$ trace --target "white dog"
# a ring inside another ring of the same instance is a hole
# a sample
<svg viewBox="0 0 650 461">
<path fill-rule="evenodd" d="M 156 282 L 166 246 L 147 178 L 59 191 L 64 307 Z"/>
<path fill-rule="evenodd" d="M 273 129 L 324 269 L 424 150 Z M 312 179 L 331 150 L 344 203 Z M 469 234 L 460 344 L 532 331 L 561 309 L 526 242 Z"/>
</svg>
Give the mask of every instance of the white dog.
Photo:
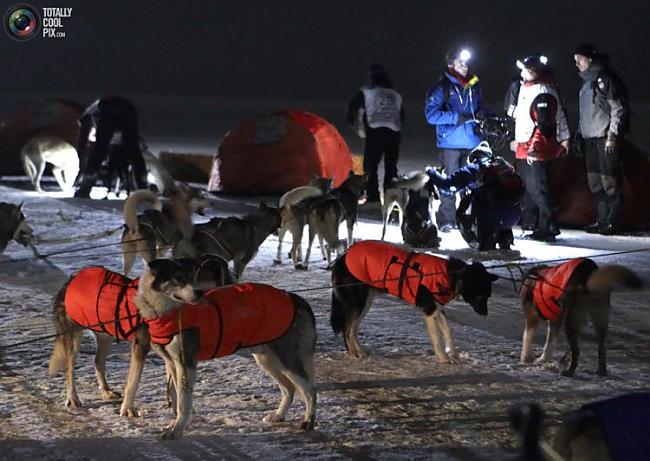
<svg viewBox="0 0 650 461">
<path fill-rule="evenodd" d="M 29 177 L 37 192 L 42 193 L 40 182 L 47 163 L 52 164 L 52 172 L 58 184 L 62 190 L 67 192 L 72 191 L 74 182 L 79 171 L 79 158 L 76 149 L 68 143 L 58 138 L 50 136 L 39 136 L 32 139 L 26 143 L 21 152 L 21 156 L 26 174 Z"/>
<path fill-rule="evenodd" d="M 402 225 L 404 213 L 409 200 L 409 190 L 420 190 L 425 186 L 429 179 L 428 175 L 424 172 L 420 171 L 416 171 L 408 175 L 393 180 L 390 187 L 385 190 L 382 209 L 382 218 L 383 224 L 381 240 L 385 240 L 384 239 L 389 218 L 394 208 L 398 207 L 398 216 L 400 229 Z"/>
</svg>

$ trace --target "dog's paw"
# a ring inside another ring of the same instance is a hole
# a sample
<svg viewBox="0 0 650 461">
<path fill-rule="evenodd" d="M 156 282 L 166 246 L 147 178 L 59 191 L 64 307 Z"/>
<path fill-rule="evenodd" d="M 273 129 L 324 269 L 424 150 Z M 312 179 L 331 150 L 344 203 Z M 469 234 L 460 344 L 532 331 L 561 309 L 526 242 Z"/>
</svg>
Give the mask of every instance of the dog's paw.
<svg viewBox="0 0 650 461">
<path fill-rule="evenodd" d="M 68 408 L 78 408 L 82 407 L 81 401 L 78 397 L 74 397 L 72 398 L 68 398 L 66 401 L 65 406 Z"/>
<path fill-rule="evenodd" d="M 266 423 L 271 423 L 269 424 L 286 421 L 285 420 L 285 419 L 282 415 L 278 415 L 276 412 L 269 414 L 264 417 L 263 420 Z"/>
<path fill-rule="evenodd" d="M 139 411 L 133 407 L 125 408 L 127 407 L 122 407 L 120 410 L 120 416 L 130 418 L 140 417 L 141 415 Z"/>
<path fill-rule="evenodd" d="M 282 260 L 277 258 L 274 258 L 273 260 L 273 264 L 275 265 L 279 265 L 282 264 Z"/>
<path fill-rule="evenodd" d="M 315 425 L 314 421 L 302 421 L 300 425 L 298 426 L 300 430 L 307 431 L 315 430 L 314 429 Z"/>
<path fill-rule="evenodd" d="M 596 373 L 598 376 L 605 377 L 606 377 L 608 373 L 607 374 L 607 369 L 604 367 L 598 367 L 597 371 L 596 369 Z"/>
<path fill-rule="evenodd" d="M 304 270 L 304 271 L 308 270 L 307 266 L 299 263 L 294 265 L 295 270 Z"/>
<path fill-rule="evenodd" d="M 573 377 L 575 373 L 575 370 L 568 369 L 563 371 L 560 374 L 565 377 Z"/>
<path fill-rule="evenodd" d="M 106 389 L 108 390 L 101 390 L 101 394 L 103 399 L 106 400 L 119 400 L 123 399 L 121 394 L 110 389 Z"/>
<path fill-rule="evenodd" d="M 172 429 L 164 430 L 161 435 L 162 440 L 173 440 L 178 439 L 182 437 L 182 430 L 177 430 L 175 425 Z"/>
<path fill-rule="evenodd" d="M 536 365 L 540 365 L 545 364 L 551 362 L 551 359 L 543 355 L 535 359 L 533 363 Z"/>
<path fill-rule="evenodd" d="M 369 356 L 368 355 L 365 351 L 361 350 L 359 350 L 354 352 L 350 351 L 348 353 L 349 356 L 357 360 L 363 360 L 367 358 Z"/>
<path fill-rule="evenodd" d="M 453 364 L 457 363 L 457 359 L 456 361 L 453 357 L 451 357 L 446 354 L 445 354 L 437 358 L 438 359 L 440 364 Z"/>
</svg>

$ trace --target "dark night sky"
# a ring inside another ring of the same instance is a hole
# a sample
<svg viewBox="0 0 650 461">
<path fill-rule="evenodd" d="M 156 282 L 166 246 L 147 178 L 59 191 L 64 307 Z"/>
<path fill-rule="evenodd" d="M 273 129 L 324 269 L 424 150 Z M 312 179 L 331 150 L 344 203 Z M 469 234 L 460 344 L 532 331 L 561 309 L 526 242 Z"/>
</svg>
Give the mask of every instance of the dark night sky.
<svg viewBox="0 0 650 461">
<path fill-rule="evenodd" d="M 579 42 L 590 41 L 612 55 L 612 65 L 627 81 L 633 99 L 650 100 L 648 36 L 650 0 L 630 1 L 574 0 L 525 2 L 499 0 L 463 2 L 342 0 L 329 1 L 222 0 L 173 2 L 157 1 L 35 1 L 27 2 L 36 7 L 49 6 L 74 7 L 72 17 L 65 22 L 67 37 L 61 40 L 34 39 L 25 43 L 14 42 L 1 33 L 0 48 L 4 71 L 0 75 L 0 94 L 65 91 L 95 94 L 124 93 L 143 93 L 337 100 L 348 99 L 365 79 L 365 70 L 372 61 L 382 61 L 407 100 L 421 100 L 427 88 L 436 81 L 442 67 L 442 57 L 449 46 L 466 42 L 475 52 L 474 70 L 481 76 L 488 99 L 500 101 L 510 78 L 515 74 L 514 59 L 534 50 L 543 50 L 551 59 L 567 99 L 575 99 L 578 78 L 572 63 L 572 51 Z M 14 2 L 2 1 L 2 12 Z"/>
</svg>

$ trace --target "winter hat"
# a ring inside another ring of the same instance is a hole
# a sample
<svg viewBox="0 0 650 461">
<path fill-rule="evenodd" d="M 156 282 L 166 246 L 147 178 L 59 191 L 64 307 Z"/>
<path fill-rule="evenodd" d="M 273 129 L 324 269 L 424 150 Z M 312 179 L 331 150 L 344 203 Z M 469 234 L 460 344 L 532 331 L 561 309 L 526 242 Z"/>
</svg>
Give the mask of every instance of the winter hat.
<svg viewBox="0 0 650 461">
<path fill-rule="evenodd" d="M 457 47 L 449 50 L 445 56 L 446 62 L 449 65 L 453 64 L 456 59 L 462 60 L 460 61 L 466 62 L 471 59 L 471 52 L 467 48 L 463 47 Z"/>
<path fill-rule="evenodd" d="M 538 73 L 543 73 L 548 71 L 548 58 L 543 55 L 531 55 L 521 60 L 517 60 L 516 63 L 517 67 L 520 69 L 528 68 L 533 70 Z"/>
<path fill-rule="evenodd" d="M 487 141 L 482 141 L 471 151 L 468 157 L 468 163 L 482 163 L 492 159 L 493 153 Z"/>
<path fill-rule="evenodd" d="M 382 76 L 386 75 L 386 73 L 385 68 L 380 64 L 376 63 L 371 65 L 368 71 L 368 72 L 371 77 Z"/>
<path fill-rule="evenodd" d="M 574 53 L 574 54 L 584 56 L 590 59 L 594 59 L 598 54 L 598 53 L 594 46 L 585 42 L 577 47 Z"/>
</svg>

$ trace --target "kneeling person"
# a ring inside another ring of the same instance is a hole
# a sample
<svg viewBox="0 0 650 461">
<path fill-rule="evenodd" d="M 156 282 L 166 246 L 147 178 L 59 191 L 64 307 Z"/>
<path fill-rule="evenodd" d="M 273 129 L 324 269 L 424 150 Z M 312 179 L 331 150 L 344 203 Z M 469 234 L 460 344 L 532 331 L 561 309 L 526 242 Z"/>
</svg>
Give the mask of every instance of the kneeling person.
<svg viewBox="0 0 650 461">
<path fill-rule="evenodd" d="M 463 198 L 456 214 L 456 219 L 462 235 L 470 247 L 484 251 L 496 249 L 497 243 L 501 249 L 509 249 L 513 241 L 512 227 L 517 223 L 521 215 L 520 201 L 524 192 L 523 182 L 512 166 L 501 157 L 494 156 L 488 144 L 484 140 L 468 156 L 468 164 L 449 177 L 439 173 L 434 169 L 426 170 L 430 177 L 430 185 L 438 187 L 441 194 L 452 195 L 461 190 L 469 189 L 470 193 Z"/>
</svg>

